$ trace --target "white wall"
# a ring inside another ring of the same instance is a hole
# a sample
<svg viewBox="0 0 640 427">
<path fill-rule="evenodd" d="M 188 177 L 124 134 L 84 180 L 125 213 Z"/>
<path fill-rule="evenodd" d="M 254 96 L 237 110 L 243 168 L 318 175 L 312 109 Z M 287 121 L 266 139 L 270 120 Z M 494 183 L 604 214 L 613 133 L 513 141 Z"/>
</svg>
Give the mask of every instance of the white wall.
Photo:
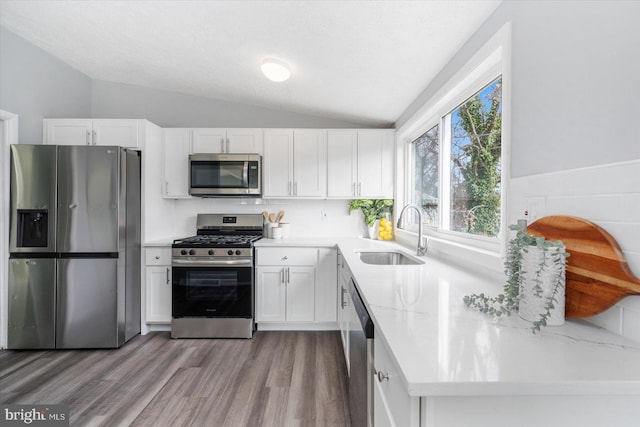
<svg viewBox="0 0 640 427">
<path fill-rule="evenodd" d="M 90 117 L 91 82 L 90 78 L 11 32 L 0 26 L 0 110 L 10 111 L 20 116 L 20 143 L 42 144 L 42 119 L 48 117 Z"/>
</svg>

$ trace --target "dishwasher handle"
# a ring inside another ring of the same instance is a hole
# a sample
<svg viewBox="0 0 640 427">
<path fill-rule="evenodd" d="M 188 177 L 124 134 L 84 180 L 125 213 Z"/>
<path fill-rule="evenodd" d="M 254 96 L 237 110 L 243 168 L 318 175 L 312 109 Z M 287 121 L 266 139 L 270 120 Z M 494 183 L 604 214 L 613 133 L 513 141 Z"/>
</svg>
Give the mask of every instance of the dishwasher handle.
<svg viewBox="0 0 640 427">
<path fill-rule="evenodd" d="M 350 291 L 352 304 L 358 316 L 361 326 L 366 338 L 370 339 L 374 338 L 374 327 L 373 322 L 364 304 L 356 287 L 353 277 L 350 284 Z"/>
</svg>

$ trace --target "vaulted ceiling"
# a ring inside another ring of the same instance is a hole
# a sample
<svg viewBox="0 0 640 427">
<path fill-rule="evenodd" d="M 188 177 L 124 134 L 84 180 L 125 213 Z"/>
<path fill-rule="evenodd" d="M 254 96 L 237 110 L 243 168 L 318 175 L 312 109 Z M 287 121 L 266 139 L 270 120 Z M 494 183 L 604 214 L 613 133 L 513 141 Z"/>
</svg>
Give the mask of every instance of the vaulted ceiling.
<svg viewBox="0 0 640 427">
<path fill-rule="evenodd" d="M 131 84 L 218 99 L 299 112 L 382 126 L 392 124 L 501 2 L 499 1 L 125 1 L 26 1 L 0 0 L 0 24 L 94 79 Z M 270 82 L 260 72 L 260 65 L 266 57 L 274 57 L 289 63 L 293 76 L 284 83 Z"/>
</svg>

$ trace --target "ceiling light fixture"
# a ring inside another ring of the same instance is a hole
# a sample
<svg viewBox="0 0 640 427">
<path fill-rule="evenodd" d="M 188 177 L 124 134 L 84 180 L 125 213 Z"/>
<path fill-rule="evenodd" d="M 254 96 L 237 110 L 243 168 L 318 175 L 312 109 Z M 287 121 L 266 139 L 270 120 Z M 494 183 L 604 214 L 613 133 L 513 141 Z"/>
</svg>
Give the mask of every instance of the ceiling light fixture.
<svg viewBox="0 0 640 427">
<path fill-rule="evenodd" d="M 288 79 L 291 75 L 290 69 L 288 65 L 282 61 L 273 58 L 269 58 L 264 60 L 261 66 L 261 69 L 264 75 L 269 79 L 275 82 L 282 82 Z"/>
</svg>

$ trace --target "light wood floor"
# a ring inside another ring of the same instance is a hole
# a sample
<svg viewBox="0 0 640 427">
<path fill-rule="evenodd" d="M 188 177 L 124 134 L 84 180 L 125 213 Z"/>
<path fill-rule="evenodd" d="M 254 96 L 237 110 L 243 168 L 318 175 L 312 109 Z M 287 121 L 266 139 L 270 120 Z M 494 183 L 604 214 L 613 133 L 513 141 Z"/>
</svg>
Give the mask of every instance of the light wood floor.
<svg viewBox="0 0 640 427">
<path fill-rule="evenodd" d="M 0 403 L 39 404 L 68 403 L 72 426 L 98 425 L 169 426 L 323 426 L 349 426 L 348 390 L 344 376 L 345 366 L 338 332 L 274 332 L 258 331 L 251 340 L 171 340 L 168 333 L 151 333 L 145 336 L 137 336 L 118 350 L 33 351 L 0 351 Z"/>
</svg>

